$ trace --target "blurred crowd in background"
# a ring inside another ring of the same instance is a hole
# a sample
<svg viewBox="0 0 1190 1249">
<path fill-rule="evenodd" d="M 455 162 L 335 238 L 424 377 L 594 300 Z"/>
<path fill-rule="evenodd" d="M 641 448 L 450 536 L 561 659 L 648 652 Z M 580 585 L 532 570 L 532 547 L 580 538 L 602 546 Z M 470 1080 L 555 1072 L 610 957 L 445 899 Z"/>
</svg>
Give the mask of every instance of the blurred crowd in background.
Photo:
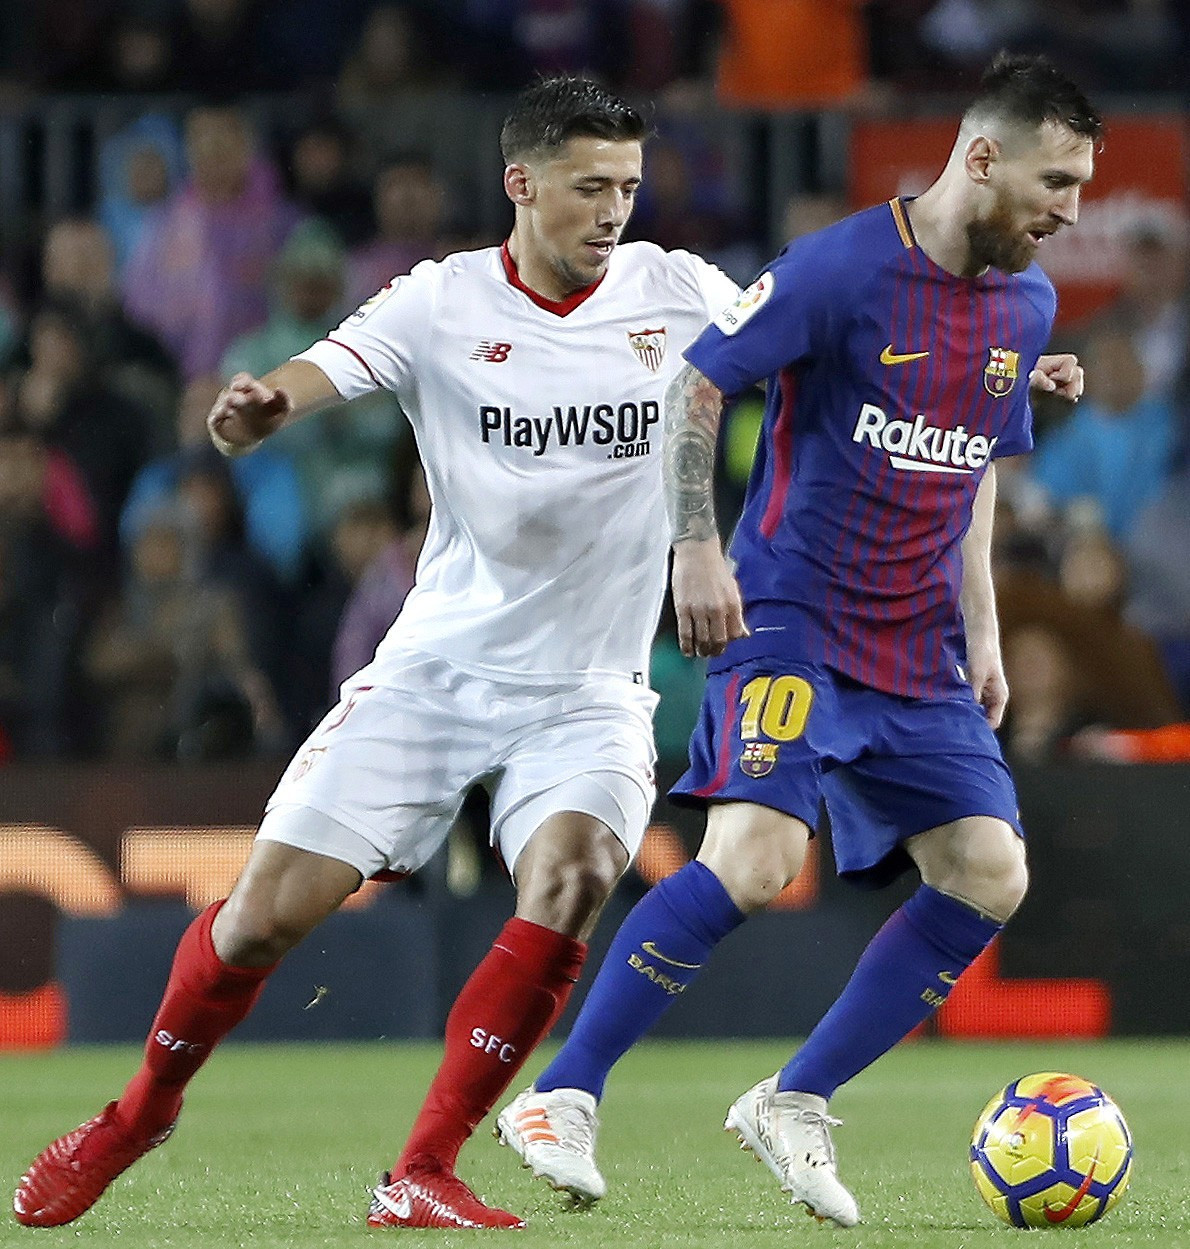
<svg viewBox="0 0 1190 1249">
<path fill-rule="evenodd" d="M 430 505 L 408 425 L 389 395 L 330 409 L 285 431 L 252 456 L 227 462 L 210 448 L 203 419 L 224 380 L 241 369 L 260 375 L 314 341 L 381 286 L 423 259 L 502 240 L 433 145 L 386 147 L 377 120 L 427 98 L 434 117 L 465 93 L 512 93 L 538 72 L 590 71 L 658 109 L 641 200 L 628 235 L 703 253 L 743 284 L 780 244 L 847 212 L 836 159 L 808 141 L 800 193 L 762 211 L 739 167 L 761 176 L 771 151 L 726 151 L 707 119 L 721 105 L 848 111 L 878 108 L 911 93 L 963 90 L 998 46 L 1047 50 L 1094 91 L 1152 92 L 1175 105 L 1186 97 L 1190 6 L 1162 0 L 412 0 L 399 4 L 313 0 L 30 0 L 0 5 L 0 115 L 73 96 L 140 100 L 130 119 L 84 153 L 95 174 L 65 210 L 50 211 L 32 194 L 0 235 L 0 757 L 144 761 L 285 756 L 331 704 L 338 683 L 367 661 L 410 588 Z M 1127 282 L 1113 304 L 1054 344 L 1081 352 L 1088 392 L 1076 409 L 1038 404 L 1038 451 L 1027 464 L 1002 463 L 996 569 L 1012 707 L 1004 733 L 1012 756 L 1032 760 L 1067 751 L 1132 758 L 1174 749 L 1190 708 L 1190 271 L 1186 233 L 1166 218 L 1134 231 Z M 662 623 L 654 659 L 660 753 L 671 768 L 683 757 L 703 678 Z M 734 406 L 723 438 L 720 513 L 726 531 L 741 503 L 761 415 L 758 395 Z M 284 96 L 265 126 L 253 100 Z"/>
<path fill-rule="evenodd" d="M 346 104 L 429 86 L 515 92 L 535 73 L 592 71 L 624 91 L 656 92 L 713 80 L 722 94 L 731 99 L 836 101 L 876 83 L 913 91 L 969 87 L 990 55 L 1002 47 L 1043 51 L 1064 63 L 1089 89 L 1167 91 L 1186 87 L 1187 14 L 1182 0 L 407 0 L 378 4 L 373 0 L 52 0 L 13 0 L 0 8 L 0 82 L 9 90 L 223 94 L 314 89 L 332 91 Z"/>
</svg>

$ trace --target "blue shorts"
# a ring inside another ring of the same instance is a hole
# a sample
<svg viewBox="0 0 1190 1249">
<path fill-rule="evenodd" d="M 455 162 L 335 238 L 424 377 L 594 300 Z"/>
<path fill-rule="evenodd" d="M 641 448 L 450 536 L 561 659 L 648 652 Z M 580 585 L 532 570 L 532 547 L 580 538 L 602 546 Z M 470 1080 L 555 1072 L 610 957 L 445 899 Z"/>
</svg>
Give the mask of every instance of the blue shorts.
<svg viewBox="0 0 1190 1249">
<path fill-rule="evenodd" d="M 1002 819 L 1022 835 L 1015 788 L 998 743 L 975 699 L 930 700 L 901 697 L 867 687 L 825 666 L 761 657 L 708 676 L 699 721 L 690 744 L 690 767 L 670 792 L 675 802 L 700 806 L 719 801 L 746 801 L 784 811 L 814 828 L 825 800 L 838 873 L 873 888 L 886 884 L 912 864 L 902 843 L 912 836 L 967 816 L 983 815 Z"/>
</svg>

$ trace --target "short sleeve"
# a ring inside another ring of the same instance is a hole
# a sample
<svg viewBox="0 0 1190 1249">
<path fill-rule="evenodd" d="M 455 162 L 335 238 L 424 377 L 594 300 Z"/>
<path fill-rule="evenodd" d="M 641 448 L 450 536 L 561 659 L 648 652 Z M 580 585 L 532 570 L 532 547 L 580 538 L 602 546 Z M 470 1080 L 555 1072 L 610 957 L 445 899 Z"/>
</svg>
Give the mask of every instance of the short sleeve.
<svg viewBox="0 0 1190 1249">
<path fill-rule="evenodd" d="M 1027 378 L 1021 399 L 1015 404 L 1003 431 L 998 437 L 992 452 L 992 459 L 1004 458 L 1024 454 L 1032 451 L 1034 445 L 1033 434 L 1033 417 L 1031 403 L 1028 397 Z"/>
<path fill-rule="evenodd" d="M 387 389 L 399 395 L 412 385 L 414 366 L 432 318 L 440 267 L 436 262 L 422 262 L 410 274 L 395 279 L 370 298 L 323 339 L 292 358 L 311 362 L 322 370 L 345 400 L 379 389 Z"/>
<path fill-rule="evenodd" d="M 715 265 L 692 253 L 678 252 L 687 262 L 705 308 L 707 320 L 711 320 L 732 304 L 740 295 L 740 289 L 736 282 Z"/>
<path fill-rule="evenodd" d="M 685 352 L 685 358 L 727 394 L 737 394 L 788 365 L 811 357 L 822 345 L 829 313 L 828 302 L 836 288 L 831 265 L 825 263 L 821 236 L 810 236 L 788 247 L 765 272 L 731 303 L 720 309 L 706 329 Z"/>
</svg>

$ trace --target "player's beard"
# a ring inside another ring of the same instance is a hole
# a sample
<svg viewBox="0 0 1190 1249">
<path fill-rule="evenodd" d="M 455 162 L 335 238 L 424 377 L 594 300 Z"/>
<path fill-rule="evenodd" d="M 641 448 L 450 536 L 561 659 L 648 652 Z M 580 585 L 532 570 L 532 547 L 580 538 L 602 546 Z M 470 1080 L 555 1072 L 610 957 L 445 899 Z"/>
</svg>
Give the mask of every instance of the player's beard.
<svg viewBox="0 0 1190 1249">
<path fill-rule="evenodd" d="M 584 289 L 600 279 L 606 271 L 606 261 L 595 271 L 581 267 L 563 255 L 555 254 L 552 265 L 555 275 L 564 288 L 570 293 Z"/>
<path fill-rule="evenodd" d="M 1007 273 L 1018 273 L 1027 268 L 1034 258 L 1036 250 L 1035 246 L 1015 220 L 1011 207 L 1006 198 L 999 196 L 988 218 L 967 224 L 967 234 L 973 270 L 977 272 L 986 267 L 992 267 Z"/>
</svg>

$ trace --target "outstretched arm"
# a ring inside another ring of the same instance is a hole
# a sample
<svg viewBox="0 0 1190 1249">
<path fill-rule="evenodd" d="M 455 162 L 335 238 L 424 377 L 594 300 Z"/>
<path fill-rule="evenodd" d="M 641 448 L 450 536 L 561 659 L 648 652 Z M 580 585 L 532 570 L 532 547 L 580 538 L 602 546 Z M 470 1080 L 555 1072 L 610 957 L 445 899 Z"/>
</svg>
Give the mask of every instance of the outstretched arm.
<svg viewBox="0 0 1190 1249">
<path fill-rule="evenodd" d="M 729 641 L 746 635 L 739 588 L 723 554 L 714 514 L 713 493 L 716 443 L 725 395 L 700 371 L 687 363 L 676 376 L 666 391 L 664 427 L 664 488 L 674 550 L 672 589 L 680 646 L 685 655 L 713 656 L 721 654 Z"/>
<path fill-rule="evenodd" d="M 968 679 L 991 727 L 999 728 L 1009 697 L 1003 666 L 991 568 L 991 544 L 996 495 L 995 463 L 989 465 L 977 491 L 971 523 L 962 543 L 963 571 L 961 602 L 967 645 Z"/>
<path fill-rule="evenodd" d="M 236 374 L 218 396 L 207 418 L 207 426 L 212 442 L 221 453 L 230 457 L 246 454 L 279 429 L 305 415 L 340 399 L 338 392 L 322 370 L 308 361 L 290 360 L 258 380 L 247 373 Z"/>
</svg>

